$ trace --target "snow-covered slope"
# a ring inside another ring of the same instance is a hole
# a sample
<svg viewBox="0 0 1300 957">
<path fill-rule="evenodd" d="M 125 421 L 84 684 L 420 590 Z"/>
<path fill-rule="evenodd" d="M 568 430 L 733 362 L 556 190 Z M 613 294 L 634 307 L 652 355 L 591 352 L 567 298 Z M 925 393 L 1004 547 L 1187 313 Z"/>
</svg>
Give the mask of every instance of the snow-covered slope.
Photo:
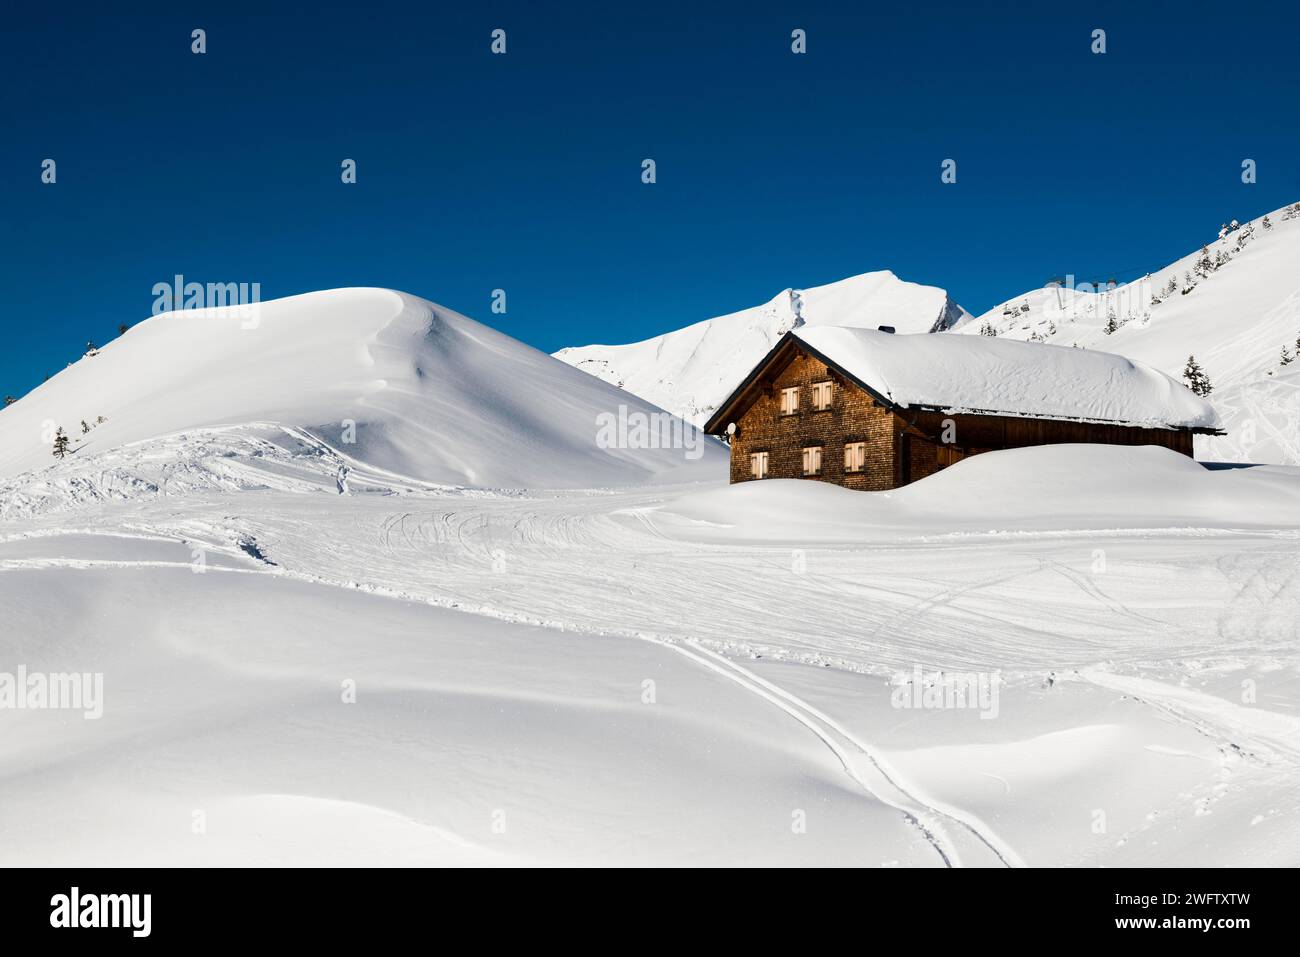
<svg viewBox="0 0 1300 957">
<path fill-rule="evenodd" d="M 1259 218 L 1196 250 L 1133 284 L 1098 293 L 1051 288 L 1033 290 L 985 313 L 956 331 L 972 336 L 991 328 L 999 337 L 1043 341 L 1119 353 L 1179 377 L 1192 354 L 1216 387 L 1210 399 L 1219 407 L 1228 436 L 1197 441 L 1199 452 L 1209 458 L 1300 464 L 1296 442 L 1285 439 L 1300 416 L 1300 389 L 1277 382 L 1291 379 L 1281 361 L 1284 347 L 1294 357 L 1300 337 L 1300 216 L 1284 208 Z"/>
<path fill-rule="evenodd" d="M 743 377 L 788 330 L 801 325 L 894 326 L 899 333 L 925 333 L 959 327 L 973 318 L 941 289 L 902 281 L 890 271 L 876 271 L 807 290 L 786 289 L 765 304 L 697 323 L 642 342 L 615 346 L 595 345 L 565 348 L 555 353 L 557 358 L 675 413 L 700 426 Z"/>
<path fill-rule="evenodd" d="M 871 493 L 794 480 L 539 494 L 413 490 L 407 494 L 298 494 L 290 486 L 127 501 L 0 522 L 0 672 L 102 675 L 101 714 L 90 721 L 68 707 L 5 709 L 0 751 L 5 827 L 0 863 L 41 866 L 420 864 L 1016 866 L 1295 866 L 1300 860 L 1300 687 L 1296 634 L 1300 611 L 1300 468 L 1207 468 L 1163 448 L 1060 446 L 982 453 L 899 491 Z M 940 674 L 994 680 L 996 696 L 944 703 Z M 1090 827 L 1092 808 L 1106 809 L 1105 832 Z M 153 442 L 120 453 L 155 454 Z"/>
<path fill-rule="evenodd" d="M 927 533 L 949 536 L 1016 534 L 1122 528 L 1205 529 L 1300 529 L 1300 471 L 1280 466 L 1205 466 L 1169 449 L 1156 447 L 1064 444 L 990 452 L 970 457 L 930 477 L 890 493 L 864 494 L 825 483 L 773 480 L 692 491 L 676 498 L 656 516 L 660 530 L 671 536 L 725 543 L 798 543 L 807 547 L 913 537 Z"/>
<path fill-rule="evenodd" d="M 644 481 L 653 477 L 717 476 L 726 452 L 710 441 L 693 457 L 684 449 L 598 448 L 598 415 L 616 412 L 621 404 L 650 414 L 658 409 L 492 329 L 421 299 L 389 290 L 359 288 L 319 292 L 263 303 L 253 317 L 243 317 L 235 310 L 191 310 L 163 314 L 143 322 L 93 355 L 87 355 L 0 414 L 0 478 L 39 468 L 38 478 L 52 481 L 105 453 L 138 443 L 151 443 L 151 457 L 168 454 L 157 447 L 159 437 L 229 427 L 289 427 L 307 444 L 340 452 L 339 465 L 361 465 L 426 482 L 483 487 L 586 487 Z M 73 440 L 70 456 L 58 463 L 51 455 L 54 428 L 62 426 Z"/>
</svg>

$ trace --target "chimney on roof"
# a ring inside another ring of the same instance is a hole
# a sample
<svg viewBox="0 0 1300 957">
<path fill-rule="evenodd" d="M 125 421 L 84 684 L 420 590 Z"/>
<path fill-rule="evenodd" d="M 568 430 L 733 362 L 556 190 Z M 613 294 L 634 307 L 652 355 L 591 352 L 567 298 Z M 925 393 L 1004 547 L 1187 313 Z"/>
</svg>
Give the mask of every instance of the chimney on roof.
<svg viewBox="0 0 1300 957">
<path fill-rule="evenodd" d="M 894 334 L 896 331 L 895 327 L 890 325 L 879 325 L 878 330 L 885 333 Z"/>
</svg>

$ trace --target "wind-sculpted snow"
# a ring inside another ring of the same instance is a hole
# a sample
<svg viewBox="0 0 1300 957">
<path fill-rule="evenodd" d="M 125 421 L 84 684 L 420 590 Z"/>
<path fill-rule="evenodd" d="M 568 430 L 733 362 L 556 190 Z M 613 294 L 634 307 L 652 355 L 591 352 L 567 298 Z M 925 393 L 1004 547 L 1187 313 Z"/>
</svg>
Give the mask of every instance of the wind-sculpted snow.
<svg viewBox="0 0 1300 957">
<path fill-rule="evenodd" d="M 50 469 L 54 430 L 61 426 L 73 440 L 71 452 L 55 469 L 112 449 L 189 430 L 267 422 L 311 432 L 360 462 L 423 482 L 484 487 L 582 487 L 640 482 L 656 476 L 713 477 L 725 471 L 725 451 L 710 439 L 695 449 L 598 443 L 600 417 L 617 415 L 621 406 L 647 416 L 663 412 L 492 329 L 421 299 L 383 289 L 342 289 L 260 303 L 249 316 L 237 310 L 191 310 L 162 314 L 143 322 L 93 355 L 88 355 L 0 413 L 0 477 L 43 467 L 53 483 L 61 481 Z"/>
</svg>

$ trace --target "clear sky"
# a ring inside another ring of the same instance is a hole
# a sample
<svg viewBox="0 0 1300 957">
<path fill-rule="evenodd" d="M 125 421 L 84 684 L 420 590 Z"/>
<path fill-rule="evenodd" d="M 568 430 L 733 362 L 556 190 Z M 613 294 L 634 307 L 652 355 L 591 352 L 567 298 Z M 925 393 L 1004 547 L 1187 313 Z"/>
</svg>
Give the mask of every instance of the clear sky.
<svg viewBox="0 0 1300 957">
<path fill-rule="evenodd" d="M 547 351 L 571 344 L 631 341 L 766 300 L 787 286 L 810 286 L 885 267 L 906 279 L 941 286 L 976 314 L 1055 275 L 1127 280 L 1212 238 L 1224 219 L 1246 219 L 1300 198 L 1300 7 L 1278 3 L 678 3 L 608 4 L 373 2 L 350 4 L 10 4 L 0 39 L 0 393 L 22 394 L 96 342 L 151 314 L 154 285 L 179 273 L 196 282 L 260 282 L 263 299 L 346 284 L 394 286 L 462 311 Z M 507 54 L 490 53 L 491 30 L 507 30 Z M 191 54 L 191 30 L 207 30 L 207 54 Z M 807 30 L 807 54 L 791 53 L 792 29 Z M 507 290 L 507 314 L 490 313 L 494 288 Z M 339 180 L 345 157 L 359 164 L 355 186 Z M 41 184 L 43 159 L 57 160 L 57 183 Z M 642 159 L 656 160 L 658 182 L 641 183 Z M 1256 160 L 1258 183 L 1242 184 L 1241 162 Z M 957 160 L 957 183 L 941 183 L 941 163 Z M 1092 30 L 1105 29 L 1107 53 L 1092 54 Z"/>
</svg>

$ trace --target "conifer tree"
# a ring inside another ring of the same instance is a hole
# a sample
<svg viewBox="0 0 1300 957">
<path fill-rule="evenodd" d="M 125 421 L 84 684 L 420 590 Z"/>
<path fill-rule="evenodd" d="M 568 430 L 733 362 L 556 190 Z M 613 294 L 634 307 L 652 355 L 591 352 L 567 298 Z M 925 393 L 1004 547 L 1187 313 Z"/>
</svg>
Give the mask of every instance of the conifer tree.
<svg viewBox="0 0 1300 957">
<path fill-rule="evenodd" d="M 69 440 L 62 427 L 58 427 L 54 440 L 52 455 L 62 460 L 68 452 Z"/>
<path fill-rule="evenodd" d="M 1208 396 L 1212 391 L 1212 385 L 1208 377 L 1196 361 L 1193 354 L 1189 356 L 1183 376 L 1192 392 L 1199 396 Z"/>
</svg>

